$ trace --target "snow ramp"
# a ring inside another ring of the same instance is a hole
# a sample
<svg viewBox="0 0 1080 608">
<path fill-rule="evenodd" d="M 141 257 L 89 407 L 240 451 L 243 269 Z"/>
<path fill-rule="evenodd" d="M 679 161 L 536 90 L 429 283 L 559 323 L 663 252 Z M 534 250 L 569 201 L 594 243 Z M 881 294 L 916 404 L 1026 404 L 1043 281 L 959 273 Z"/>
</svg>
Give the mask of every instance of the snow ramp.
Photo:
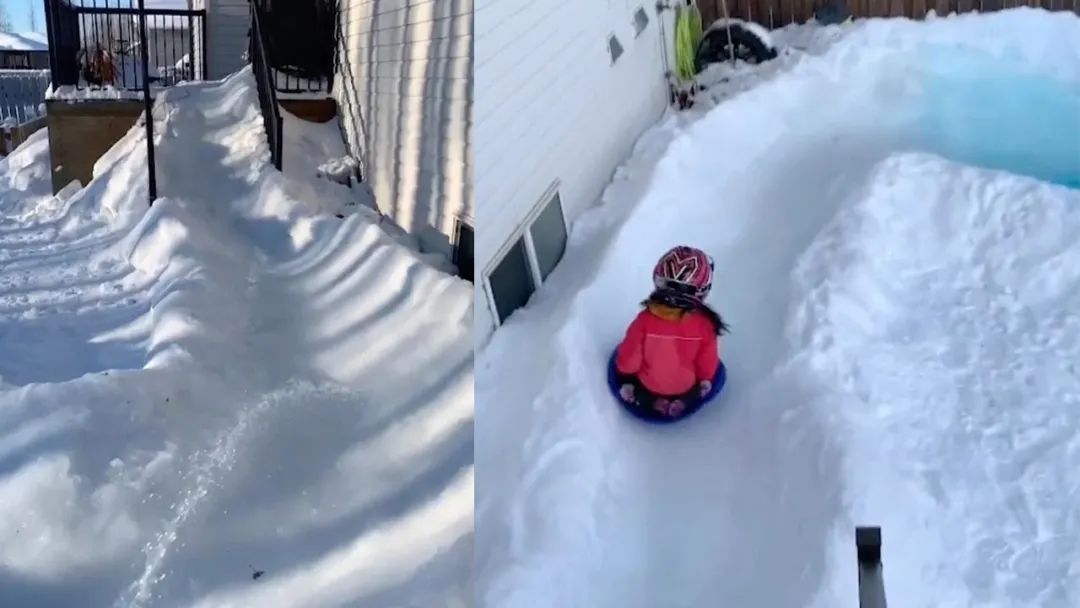
<svg viewBox="0 0 1080 608">
<path fill-rule="evenodd" d="M 344 186 L 272 170 L 252 75 L 247 69 L 223 81 L 183 85 L 159 95 L 154 112 L 160 200 L 147 209 L 145 129 L 140 122 L 98 163 L 91 183 L 50 195 L 47 133 L 39 132 L 0 165 L 0 606 L 467 606 L 472 549 L 472 285 L 438 270 L 371 210 L 350 204 Z"/>
<path fill-rule="evenodd" d="M 1080 148 L 1080 20 L 1074 15 L 1018 10 L 946 19 L 870 21 L 809 32 L 821 44 L 808 53 L 789 50 L 750 88 L 745 77 L 730 80 L 744 89 L 707 112 L 669 116 L 643 137 L 604 195 L 603 203 L 575 222 L 565 257 L 550 279 L 477 355 L 477 587 L 484 608 L 857 607 L 855 525 L 881 525 L 885 584 L 890 606 L 1078 606 L 1080 446 L 1080 391 L 1075 361 L 1080 360 Z M 722 397 L 687 422 L 669 426 L 645 425 L 625 414 L 609 394 L 604 371 L 608 357 L 651 288 L 650 272 L 658 256 L 675 243 L 702 247 L 718 262 L 711 302 L 733 327 L 720 346 L 730 375 Z"/>
</svg>

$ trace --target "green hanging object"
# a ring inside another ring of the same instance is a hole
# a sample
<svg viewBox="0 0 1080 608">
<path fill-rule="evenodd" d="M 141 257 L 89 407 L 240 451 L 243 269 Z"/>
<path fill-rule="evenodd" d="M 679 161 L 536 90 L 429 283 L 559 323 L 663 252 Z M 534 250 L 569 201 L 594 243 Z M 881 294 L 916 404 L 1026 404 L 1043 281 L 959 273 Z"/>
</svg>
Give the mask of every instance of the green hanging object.
<svg viewBox="0 0 1080 608">
<path fill-rule="evenodd" d="M 703 36 L 703 26 L 702 17 L 697 5 L 696 0 L 691 0 L 688 10 L 689 14 L 691 40 L 693 48 L 695 52 Z"/>
<path fill-rule="evenodd" d="M 685 82 L 693 80 L 695 73 L 695 52 L 703 34 L 701 14 L 697 7 L 696 2 L 692 2 L 687 6 L 677 8 L 676 16 L 675 37 L 676 72 L 679 79 Z"/>
</svg>

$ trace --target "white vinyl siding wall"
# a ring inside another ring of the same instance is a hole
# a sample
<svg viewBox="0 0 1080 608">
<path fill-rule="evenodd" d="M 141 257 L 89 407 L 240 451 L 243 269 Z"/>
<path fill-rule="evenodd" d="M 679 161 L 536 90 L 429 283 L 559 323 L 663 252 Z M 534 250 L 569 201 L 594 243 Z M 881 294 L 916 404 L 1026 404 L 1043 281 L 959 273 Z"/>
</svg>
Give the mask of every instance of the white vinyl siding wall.
<svg viewBox="0 0 1080 608">
<path fill-rule="evenodd" d="M 342 34 L 338 49 L 341 72 L 333 88 L 351 152 L 361 159 L 363 174 L 373 190 L 380 210 L 418 238 L 425 250 L 450 254 L 456 217 L 473 224 L 471 149 L 472 0 L 340 0 Z"/>
<path fill-rule="evenodd" d="M 248 46 L 248 33 L 250 25 L 249 0 L 196 0 L 196 8 L 206 8 L 207 12 L 206 22 L 207 70 L 209 79 L 220 79 L 244 67 L 247 62 L 244 57 Z"/>
<path fill-rule="evenodd" d="M 640 135 L 661 117 L 669 98 L 656 2 L 652 0 L 477 0 L 475 16 L 476 44 L 475 72 L 476 204 L 479 211 L 476 252 L 477 286 L 482 287 L 482 274 L 512 242 L 528 217 L 556 181 L 568 223 L 597 201 L 617 166 L 627 158 Z M 483 289 L 477 289 L 476 326 L 479 340 L 485 341 L 494 327 L 495 318 Z M 613 65 L 608 50 L 608 36 L 615 33 L 624 52 Z M 634 13 L 639 7 L 644 9 L 650 22 L 640 35 L 635 36 Z M 663 12 L 668 41 L 673 33 L 672 11 Z"/>
<path fill-rule="evenodd" d="M 192 56 L 193 74 L 205 78 L 209 75 L 201 73 L 203 62 L 203 57 L 206 51 L 203 46 L 203 37 L 205 27 L 201 20 L 196 20 L 193 31 L 193 38 L 195 42 L 195 47 Z M 206 8 L 206 4 L 205 0 L 192 0 L 191 7 L 194 10 L 201 10 Z"/>
</svg>

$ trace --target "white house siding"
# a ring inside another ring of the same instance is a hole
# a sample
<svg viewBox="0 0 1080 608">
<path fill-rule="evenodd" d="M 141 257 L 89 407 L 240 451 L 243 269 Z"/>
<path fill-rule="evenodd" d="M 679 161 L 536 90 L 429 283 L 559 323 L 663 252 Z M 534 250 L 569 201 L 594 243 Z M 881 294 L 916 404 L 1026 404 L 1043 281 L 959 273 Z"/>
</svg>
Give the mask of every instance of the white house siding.
<svg viewBox="0 0 1080 608">
<path fill-rule="evenodd" d="M 482 273 L 517 233 L 524 220 L 557 179 L 568 224 L 597 201 L 617 166 L 628 156 L 641 133 L 660 118 L 669 100 L 659 19 L 653 0 L 595 0 L 569 2 L 565 0 L 477 0 L 475 15 L 475 72 L 476 204 L 479 209 L 476 252 L 477 285 L 481 287 Z M 475 309 L 477 338 L 486 342 L 496 323 L 483 289 L 478 289 Z M 641 6 L 650 18 L 647 28 L 636 39 L 632 15 Z M 613 66 L 606 39 L 614 32 L 625 51 Z M 673 30 L 671 10 L 663 13 L 666 37 L 670 42 Z"/>
<path fill-rule="evenodd" d="M 207 11 L 206 24 L 207 78 L 212 79 L 223 78 L 245 66 L 247 62 L 244 57 L 248 46 L 248 33 L 250 25 L 250 6 L 248 0 L 196 0 L 195 9 L 205 7 Z"/>
<path fill-rule="evenodd" d="M 351 151 L 361 160 L 363 173 L 375 195 L 380 210 L 419 238 L 424 250 L 451 253 L 456 217 L 472 224 L 471 125 L 472 22 L 473 0 L 340 0 L 342 34 L 338 51 L 342 65 L 333 89 Z"/>
<path fill-rule="evenodd" d="M 203 46 L 205 26 L 202 20 L 196 20 L 194 25 L 193 32 L 195 47 L 192 57 L 194 76 L 198 78 L 208 78 L 208 75 L 202 72 L 203 61 L 203 57 L 206 51 Z M 206 0 L 192 0 L 191 5 L 192 10 L 202 10 L 206 8 Z"/>
</svg>

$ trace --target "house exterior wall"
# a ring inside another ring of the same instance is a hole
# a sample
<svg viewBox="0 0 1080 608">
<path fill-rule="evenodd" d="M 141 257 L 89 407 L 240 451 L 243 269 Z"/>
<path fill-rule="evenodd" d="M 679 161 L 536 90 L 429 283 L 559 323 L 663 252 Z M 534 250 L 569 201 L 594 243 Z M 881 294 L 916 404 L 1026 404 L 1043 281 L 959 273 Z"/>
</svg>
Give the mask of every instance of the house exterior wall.
<svg viewBox="0 0 1080 608">
<path fill-rule="evenodd" d="M 333 88 L 350 151 L 361 161 L 363 176 L 374 192 L 380 210 L 419 239 L 424 250 L 451 254 L 457 217 L 473 223 L 471 142 L 472 0 L 340 0 L 339 73 Z"/>
<path fill-rule="evenodd" d="M 195 47 L 192 57 L 192 62 L 195 78 L 202 79 L 210 78 L 208 74 L 203 73 L 202 69 L 204 56 L 206 53 L 203 42 L 205 39 L 207 45 L 209 42 L 208 38 L 203 38 L 206 33 L 206 26 L 202 20 L 197 20 L 193 27 L 193 35 L 195 42 Z M 206 0 L 191 0 L 191 10 L 206 10 Z"/>
<path fill-rule="evenodd" d="M 597 201 L 617 166 L 631 153 L 633 145 L 644 130 L 660 118 L 669 100 L 660 23 L 655 3 L 647 0 L 568 3 L 564 0 L 478 0 L 475 13 L 476 47 L 475 70 L 476 204 L 480 210 L 476 259 L 477 278 L 476 331 L 482 343 L 495 330 L 496 318 L 483 287 L 484 274 L 516 238 L 528 216 L 556 182 L 568 224 Z M 613 65 L 608 50 L 608 36 L 614 32 L 625 51 Z M 640 6 L 649 18 L 646 28 L 636 37 L 633 16 Z M 669 11 L 662 13 L 667 40 L 673 37 L 673 14 Z"/>
<path fill-rule="evenodd" d="M 207 79 L 221 79 L 246 66 L 245 54 L 248 47 L 248 35 L 250 24 L 250 15 L 249 0 L 194 0 L 193 9 L 203 9 L 207 11 L 206 26 Z M 198 40 L 202 33 L 197 28 L 196 35 Z M 201 56 L 196 59 L 201 63 Z"/>
</svg>

